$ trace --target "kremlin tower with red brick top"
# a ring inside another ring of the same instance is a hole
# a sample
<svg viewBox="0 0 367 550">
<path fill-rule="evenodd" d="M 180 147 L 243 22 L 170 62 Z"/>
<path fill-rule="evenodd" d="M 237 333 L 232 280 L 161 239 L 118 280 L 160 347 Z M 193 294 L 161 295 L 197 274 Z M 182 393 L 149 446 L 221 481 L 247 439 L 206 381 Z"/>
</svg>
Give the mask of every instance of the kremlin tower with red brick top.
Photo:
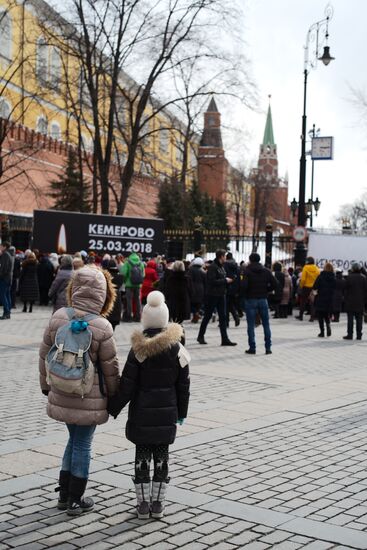
<svg viewBox="0 0 367 550">
<path fill-rule="evenodd" d="M 228 163 L 224 152 L 221 133 L 221 116 L 219 112 L 214 98 L 212 98 L 204 115 L 204 128 L 198 151 L 198 180 L 201 191 L 206 192 L 213 198 L 226 202 L 226 198 L 228 174 Z"/>
</svg>

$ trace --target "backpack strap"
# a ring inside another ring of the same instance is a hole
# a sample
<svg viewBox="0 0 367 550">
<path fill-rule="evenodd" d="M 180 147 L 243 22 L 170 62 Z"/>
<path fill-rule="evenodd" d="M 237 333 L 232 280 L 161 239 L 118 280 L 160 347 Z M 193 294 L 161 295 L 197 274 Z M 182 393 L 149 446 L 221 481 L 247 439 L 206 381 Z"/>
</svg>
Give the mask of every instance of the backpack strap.
<svg viewBox="0 0 367 550">
<path fill-rule="evenodd" d="M 65 308 L 66 310 L 66 312 L 68 316 L 69 321 L 71 321 L 75 316 L 75 311 L 73 307 L 69 307 Z"/>
<path fill-rule="evenodd" d="M 68 316 L 69 321 L 73 320 L 71 319 L 83 320 L 87 322 L 91 321 L 99 317 L 99 315 L 90 313 L 84 315 L 80 317 L 77 317 L 76 314 L 75 309 L 72 307 L 66 307 L 66 312 Z"/>
<path fill-rule="evenodd" d="M 82 317 L 81 316 L 81 320 L 83 320 L 87 322 L 91 321 L 95 319 L 99 318 L 99 315 L 93 314 L 87 314 Z"/>
</svg>

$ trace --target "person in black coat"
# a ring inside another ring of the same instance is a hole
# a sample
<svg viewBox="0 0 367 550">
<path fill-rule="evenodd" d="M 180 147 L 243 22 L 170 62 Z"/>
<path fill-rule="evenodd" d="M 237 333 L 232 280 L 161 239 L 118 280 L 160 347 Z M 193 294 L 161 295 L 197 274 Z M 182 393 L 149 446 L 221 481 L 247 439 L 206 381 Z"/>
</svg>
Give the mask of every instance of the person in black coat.
<svg viewBox="0 0 367 550">
<path fill-rule="evenodd" d="M 336 270 L 336 284 L 333 299 L 332 322 L 339 322 L 340 318 L 340 314 L 343 308 L 343 293 L 344 285 L 343 272 L 340 270 Z"/>
<path fill-rule="evenodd" d="M 331 263 L 327 262 L 324 267 L 323 271 L 319 275 L 314 284 L 313 289 L 316 293 L 314 306 L 319 322 L 320 332 L 317 336 L 322 337 L 326 336 L 324 330 L 326 325 L 327 336 L 331 336 L 330 318 L 333 307 L 333 302 L 336 283 L 333 266 Z"/>
<path fill-rule="evenodd" d="M 216 251 L 216 258 L 210 265 L 207 272 L 207 291 L 204 316 L 202 320 L 197 340 L 199 344 L 207 344 L 204 338 L 207 326 L 215 310 L 217 310 L 219 318 L 219 324 L 222 342 L 221 343 L 222 346 L 233 346 L 237 344 L 230 341 L 227 333 L 226 310 L 226 294 L 227 284 L 234 282 L 227 275 L 223 266 L 226 254 L 225 250 L 220 249 Z"/>
<path fill-rule="evenodd" d="M 240 320 L 238 312 L 237 303 L 239 291 L 239 268 L 236 261 L 234 259 L 232 253 L 228 252 L 226 256 L 226 260 L 224 264 L 224 268 L 226 272 L 228 278 L 232 280 L 232 283 L 228 284 L 226 298 L 227 298 L 226 305 L 226 314 L 227 328 L 229 325 L 229 314 L 231 313 L 235 321 L 235 326 L 238 326 L 240 324 Z"/>
<path fill-rule="evenodd" d="M 27 312 L 27 305 L 29 301 L 29 312 L 32 312 L 34 303 L 39 300 L 39 288 L 37 270 L 38 263 L 34 253 L 30 253 L 22 264 L 21 272 L 19 282 L 19 291 L 21 300 L 23 303 L 23 312 Z"/>
<path fill-rule="evenodd" d="M 164 293 L 169 311 L 170 320 L 181 324 L 185 320 L 190 319 L 191 309 L 191 301 L 190 297 L 191 293 L 190 282 L 185 271 L 185 267 L 183 261 L 176 261 L 173 265 L 172 271 L 170 277 L 167 279 Z"/>
<path fill-rule="evenodd" d="M 357 340 L 361 340 L 362 338 L 363 314 L 367 300 L 367 279 L 361 272 L 359 264 L 355 263 L 352 266 L 350 274 L 346 278 L 344 285 L 344 294 L 345 310 L 347 313 L 348 322 L 347 329 L 347 335 L 342 338 L 349 340 L 353 340 L 353 332 L 354 318 L 356 321 L 356 328 Z"/>
<path fill-rule="evenodd" d="M 274 314 L 273 318 L 280 318 L 280 305 L 282 300 L 284 285 L 285 287 L 285 276 L 282 270 L 282 264 L 279 262 L 275 262 L 273 265 L 273 272 L 274 276 L 278 283 L 276 288 L 274 292 L 270 296 L 269 301 L 273 308 Z"/>
<path fill-rule="evenodd" d="M 55 274 L 53 265 L 49 259 L 47 255 L 41 254 L 39 260 L 37 271 L 39 288 L 40 300 L 40 306 L 44 305 L 47 306 L 49 302 L 49 298 L 48 293 L 54 279 Z"/>
<path fill-rule="evenodd" d="M 191 308 L 193 315 L 192 322 L 197 323 L 200 318 L 200 311 L 205 299 L 206 279 L 206 274 L 203 268 L 204 262 L 202 258 L 198 257 L 193 260 L 193 261 L 188 271 L 188 277 L 191 282 Z"/>
<path fill-rule="evenodd" d="M 174 323 L 168 324 L 169 314 L 162 292 L 152 291 L 147 298 L 147 304 L 143 309 L 142 315 L 143 333 L 136 331 L 132 336 L 132 346 L 121 376 L 118 394 L 109 399 L 108 410 L 115 418 L 126 404 L 130 401 L 126 431 L 126 438 L 136 445 L 135 472 L 134 481 L 137 499 L 137 510 L 139 519 L 149 519 L 149 504 L 151 499 L 151 516 L 158 518 L 163 516 L 164 501 L 168 482 L 169 447 L 175 440 L 177 427 L 177 423 L 182 424 L 188 410 L 190 381 L 189 376 L 189 354 L 180 342 L 183 336 L 183 327 Z M 154 473 L 152 485 L 152 494 L 150 494 L 150 465 L 152 457 L 154 461 Z"/>
<path fill-rule="evenodd" d="M 20 277 L 22 260 L 21 259 L 20 254 L 16 254 L 14 260 L 13 274 L 12 278 L 11 291 L 11 308 L 17 309 L 16 308 L 16 299 L 18 288 L 19 279 Z"/>
<path fill-rule="evenodd" d="M 7 241 L 0 244 L 0 304 L 3 305 L 4 310 L 3 315 L 0 320 L 6 320 L 10 319 L 11 303 L 11 291 L 12 275 L 14 263 L 14 256 L 9 252 L 10 245 Z"/>
<path fill-rule="evenodd" d="M 122 299 L 121 288 L 123 284 L 123 276 L 119 273 L 116 261 L 110 258 L 107 265 L 107 269 L 112 277 L 112 282 L 116 289 L 116 296 L 113 308 L 107 317 L 107 319 L 111 324 L 115 331 L 116 326 L 120 324 L 121 320 L 122 310 Z"/>
</svg>

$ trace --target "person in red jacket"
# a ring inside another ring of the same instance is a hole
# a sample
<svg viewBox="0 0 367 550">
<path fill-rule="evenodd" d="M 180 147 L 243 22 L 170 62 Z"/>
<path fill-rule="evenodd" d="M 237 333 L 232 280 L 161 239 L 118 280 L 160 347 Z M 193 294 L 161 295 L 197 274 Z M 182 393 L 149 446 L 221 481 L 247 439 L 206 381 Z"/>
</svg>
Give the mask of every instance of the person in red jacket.
<svg viewBox="0 0 367 550">
<path fill-rule="evenodd" d="M 147 264 L 145 271 L 145 275 L 141 290 L 141 298 L 142 304 L 146 304 L 147 297 L 149 293 L 155 289 L 154 285 L 159 279 L 157 271 L 157 265 L 154 260 L 150 260 Z"/>
</svg>

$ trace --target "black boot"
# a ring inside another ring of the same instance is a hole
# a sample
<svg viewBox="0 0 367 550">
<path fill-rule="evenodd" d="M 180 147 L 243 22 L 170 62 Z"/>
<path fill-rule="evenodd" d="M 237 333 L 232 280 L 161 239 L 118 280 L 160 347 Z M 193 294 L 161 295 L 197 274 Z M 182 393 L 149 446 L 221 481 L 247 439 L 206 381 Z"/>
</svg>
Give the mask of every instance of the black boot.
<svg viewBox="0 0 367 550">
<path fill-rule="evenodd" d="M 68 505 L 69 489 L 70 476 L 70 472 L 61 470 L 59 474 L 59 486 L 55 490 L 55 492 L 59 492 L 59 496 L 57 506 L 58 510 L 66 510 Z"/>
<path fill-rule="evenodd" d="M 29 311 L 29 313 L 31 313 L 33 309 L 33 302 L 30 302 Z"/>
<path fill-rule="evenodd" d="M 327 337 L 330 337 L 331 335 L 331 329 L 330 324 L 327 324 L 326 327 L 326 331 Z"/>
<path fill-rule="evenodd" d="M 24 303 L 23 310 L 21 311 L 25 313 L 26 311 L 27 313 L 27 303 Z"/>
<path fill-rule="evenodd" d="M 83 499 L 83 495 L 89 478 L 79 478 L 75 476 L 71 475 L 69 485 L 69 494 L 67 510 L 67 514 L 70 516 L 78 516 L 85 512 L 88 512 L 94 509 L 94 501 L 88 497 Z"/>
<path fill-rule="evenodd" d="M 238 344 L 233 342 L 228 339 L 227 340 L 223 340 L 221 344 L 221 346 L 235 346 Z"/>
</svg>

